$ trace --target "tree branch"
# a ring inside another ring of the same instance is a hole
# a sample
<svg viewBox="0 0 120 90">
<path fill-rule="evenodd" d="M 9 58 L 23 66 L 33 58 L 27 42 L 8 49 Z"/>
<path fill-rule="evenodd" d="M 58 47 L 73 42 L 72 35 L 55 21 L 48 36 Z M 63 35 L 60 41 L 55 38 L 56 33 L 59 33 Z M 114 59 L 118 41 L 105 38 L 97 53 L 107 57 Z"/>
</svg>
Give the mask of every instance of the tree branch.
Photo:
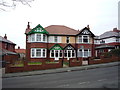
<svg viewBox="0 0 120 90">
<path fill-rule="evenodd" d="M 35 0 L 0 0 L 0 10 L 5 11 L 4 7 L 5 8 L 6 7 L 10 8 L 11 7 L 15 8 L 16 7 L 16 3 L 19 2 L 23 4 L 24 5 L 29 5 L 27 6 L 31 7 L 29 3 L 30 3 Z M 2 9 L 1 7 L 2 5 Z"/>
</svg>

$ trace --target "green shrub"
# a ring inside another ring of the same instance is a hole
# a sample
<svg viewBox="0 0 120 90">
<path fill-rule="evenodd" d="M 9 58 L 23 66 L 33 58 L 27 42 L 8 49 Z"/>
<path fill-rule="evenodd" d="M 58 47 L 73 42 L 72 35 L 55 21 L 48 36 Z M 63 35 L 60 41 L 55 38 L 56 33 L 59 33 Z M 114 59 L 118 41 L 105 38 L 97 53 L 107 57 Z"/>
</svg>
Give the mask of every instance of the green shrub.
<svg viewBox="0 0 120 90">
<path fill-rule="evenodd" d="M 107 57 L 110 58 L 108 57 L 115 56 L 120 57 L 120 49 L 114 49 L 110 51 L 111 52 L 104 53 L 104 57 L 106 57 L 107 59 Z"/>
<path fill-rule="evenodd" d="M 112 50 L 109 52 L 111 55 L 118 56 L 120 57 L 120 49 L 115 49 L 113 50 Z"/>
</svg>

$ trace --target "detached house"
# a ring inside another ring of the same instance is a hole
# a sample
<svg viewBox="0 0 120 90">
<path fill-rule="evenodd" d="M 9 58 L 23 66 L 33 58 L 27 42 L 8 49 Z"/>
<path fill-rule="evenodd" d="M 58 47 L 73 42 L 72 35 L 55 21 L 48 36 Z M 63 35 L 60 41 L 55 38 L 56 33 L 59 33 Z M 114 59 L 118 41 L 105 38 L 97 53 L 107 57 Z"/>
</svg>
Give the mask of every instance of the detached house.
<svg viewBox="0 0 120 90">
<path fill-rule="evenodd" d="M 26 35 L 26 57 L 28 61 L 39 61 L 44 60 L 57 61 L 61 59 L 65 61 L 67 61 L 71 58 L 75 58 L 77 59 L 91 57 L 95 56 L 95 48 L 94 39 L 95 35 L 90 31 L 89 25 L 81 30 L 75 30 L 71 28 L 61 25 L 52 25 L 44 28 L 39 24 L 34 28 L 31 29 L 29 24 L 28 22 L 27 28 L 25 33 Z"/>
</svg>

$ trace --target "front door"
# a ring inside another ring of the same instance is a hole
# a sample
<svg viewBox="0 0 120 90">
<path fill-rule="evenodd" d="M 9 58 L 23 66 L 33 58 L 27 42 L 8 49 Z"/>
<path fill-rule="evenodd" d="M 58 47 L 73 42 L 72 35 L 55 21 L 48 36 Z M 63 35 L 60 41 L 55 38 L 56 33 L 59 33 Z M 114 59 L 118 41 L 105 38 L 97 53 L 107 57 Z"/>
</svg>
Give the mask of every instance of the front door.
<svg viewBox="0 0 120 90">
<path fill-rule="evenodd" d="M 59 50 L 55 50 L 55 60 L 59 60 Z"/>
</svg>

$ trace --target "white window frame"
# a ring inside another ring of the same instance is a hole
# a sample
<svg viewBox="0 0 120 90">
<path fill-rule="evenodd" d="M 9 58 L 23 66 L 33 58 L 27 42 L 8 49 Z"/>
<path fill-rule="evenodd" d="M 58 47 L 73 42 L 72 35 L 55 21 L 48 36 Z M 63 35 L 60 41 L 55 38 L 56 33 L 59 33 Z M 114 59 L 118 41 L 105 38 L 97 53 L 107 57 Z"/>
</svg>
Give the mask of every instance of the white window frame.
<svg viewBox="0 0 120 90">
<path fill-rule="evenodd" d="M 58 43 L 58 36 L 54 36 L 54 42 L 57 43 Z"/>
<path fill-rule="evenodd" d="M 44 48 L 31 48 L 31 58 L 46 58 L 47 50 Z M 41 49 L 41 56 L 37 56 L 36 54 L 37 54 L 36 50 L 37 52 L 37 49 Z M 45 50 L 45 56 L 43 56 L 43 50 Z M 34 56 L 32 56 L 32 54 L 34 51 Z"/>
<path fill-rule="evenodd" d="M 73 50 L 64 50 L 64 53 L 66 52 L 67 52 L 67 56 L 65 56 L 65 53 L 64 56 L 66 58 L 74 58 L 76 57 L 76 53 L 74 49 L 74 56 L 75 57 L 72 57 L 72 52 Z M 71 57 L 68 57 L 68 52 L 70 51 L 70 55 Z"/>
<path fill-rule="evenodd" d="M 82 51 L 82 56 L 76 56 L 79 57 L 91 57 L 91 50 L 89 49 L 84 49 L 78 49 L 78 55 L 80 52 L 80 50 Z M 85 50 L 87 50 L 87 56 L 85 56 Z"/>
<path fill-rule="evenodd" d="M 81 35 L 79 36 L 78 37 L 78 43 L 86 43 L 90 43 L 90 36 L 88 35 Z M 84 42 L 83 40 L 85 36 L 87 36 L 88 42 Z M 80 39 L 80 37 L 81 37 L 81 38 Z M 81 41 L 82 42 L 80 42 L 80 41 Z"/>
<path fill-rule="evenodd" d="M 63 57 L 63 50 L 50 50 L 50 58 L 61 58 Z M 58 51 L 58 57 L 55 57 L 55 52 Z M 51 52 L 54 51 L 54 56 L 52 57 Z M 62 51 L 62 56 L 60 57 L 60 51 Z"/>
<path fill-rule="evenodd" d="M 68 43 L 70 43 L 70 37 L 68 35 L 66 38 L 66 44 L 68 39 Z"/>
<path fill-rule="evenodd" d="M 47 42 L 47 35 L 46 34 L 42 34 L 38 33 L 36 34 L 32 34 L 28 36 L 28 42 Z M 38 37 L 38 35 L 40 35 L 39 39 L 40 37 L 40 40 L 37 39 Z M 44 38 L 44 36 L 45 36 L 45 37 Z"/>
</svg>

